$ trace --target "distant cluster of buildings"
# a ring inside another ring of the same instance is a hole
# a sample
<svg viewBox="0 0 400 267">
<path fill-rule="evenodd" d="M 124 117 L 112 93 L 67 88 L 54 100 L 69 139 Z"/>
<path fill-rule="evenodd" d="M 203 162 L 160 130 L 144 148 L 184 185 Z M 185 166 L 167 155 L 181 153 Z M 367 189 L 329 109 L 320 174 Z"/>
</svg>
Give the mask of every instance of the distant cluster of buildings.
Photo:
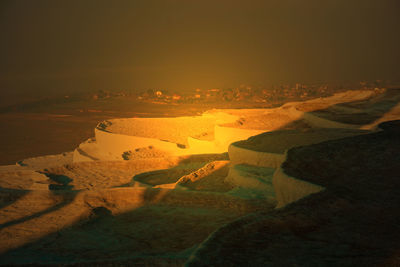
<svg viewBox="0 0 400 267">
<path fill-rule="evenodd" d="M 98 92 L 93 94 L 92 97 L 93 100 L 104 99 L 106 99 L 114 97 L 125 97 L 129 95 L 129 94 L 123 91 L 116 92 L 104 90 L 99 90 Z"/>
<path fill-rule="evenodd" d="M 236 88 L 226 88 L 222 89 L 218 88 L 206 89 L 202 89 L 198 88 L 191 91 L 187 91 L 183 93 L 171 92 L 167 90 L 157 89 L 148 89 L 139 93 L 115 92 L 101 90 L 92 96 L 93 100 L 115 97 L 133 97 L 140 101 L 149 102 L 180 103 L 199 103 L 236 102 L 269 103 L 277 103 L 285 101 L 292 101 L 306 99 L 331 95 L 337 92 L 352 89 L 382 89 L 382 81 L 375 81 L 373 82 L 362 82 L 350 84 L 319 83 L 309 84 L 300 83 L 275 85 L 268 87 L 254 87 L 247 85 L 242 85 Z"/>
<path fill-rule="evenodd" d="M 376 88 L 376 85 L 372 85 L 365 82 L 361 82 L 356 86 L 350 86 L 330 84 L 308 84 L 296 83 L 292 85 L 288 84 L 273 86 L 267 88 L 247 86 L 245 85 L 235 88 L 227 88 L 221 89 L 217 88 L 207 89 L 202 89 L 198 88 L 190 92 L 182 93 L 171 93 L 167 90 L 155 89 L 150 89 L 138 94 L 137 99 L 144 101 L 154 101 L 171 102 L 184 103 L 207 102 L 242 102 L 265 103 L 270 103 L 291 100 L 298 100 L 330 95 L 336 92 L 352 89 L 372 89 Z"/>
</svg>

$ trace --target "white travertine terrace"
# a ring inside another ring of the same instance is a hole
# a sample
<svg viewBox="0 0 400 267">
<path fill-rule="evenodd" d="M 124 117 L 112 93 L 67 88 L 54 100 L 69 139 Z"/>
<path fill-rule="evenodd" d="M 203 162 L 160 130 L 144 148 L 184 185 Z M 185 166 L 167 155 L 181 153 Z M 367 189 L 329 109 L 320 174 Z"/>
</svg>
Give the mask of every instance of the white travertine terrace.
<svg viewBox="0 0 400 267">
<path fill-rule="evenodd" d="M 275 172 L 273 178 L 273 183 L 277 204 L 276 208 L 280 208 L 307 196 L 311 194 L 317 193 L 325 189 L 324 187 L 287 175 L 280 166 Z"/>
<path fill-rule="evenodd" d="M 264 180 L 254 176 L 250 171 L 246 171 L 244 166 L 251 166 L 254 170 L 258 169 L 260 173 L 265 172 L 266 168 L 274 170 L 273 175 L 260 175 L 272 181 L 273 189 L 277 204 L 277 209 L 306 196 L 323 190 L 323 187 L 309 183 L 287 175 L 281 167 L 282 163 L 286 160 L 286 152 L 291 148 L 298 146 L 308 145 L 330 140 L 370 133 L 369 131 L 346 129 L 308 129 L 307 131 L 291 130 L 279 131 L 267 133 L 252 137 L 247 140 L 236 142 L 230 145 L 229 150 L 229 154 L 231 165 L 229 173 L 226 180 L 234 185 L 254 190 L 256 188 L 260 191 L 268 192 L 272 186 L 266 185 Z"/>
<path fill-rule="evenodd" d="M 192 239 L 191 233 L 200 241 L 223 224 L 241 216 L 257 211 L 270 211 L 274 208 L 281 208 L 302 198 L 323 191 L 325 184 L 315 184 L 308 181 L 320 182 L 294 172 L 288 167 L 292 161 L 294 148 L 352 136 L 370 133 L 375 130 L 378 123 L 400 118 L 400 97 L 392 99 L 392 95 L 376 95 L 370 91 L 354 91 L 337 94 L 331 97 L 302 102 L 288 103 L 278 108 L 268 109 L 240 109 L 210 110 L 200 116 L 173 118 L 146 118 L 114 119 L 102 122 L 96 128 L 94 137 L 80 144 L 74 152 L 26 159 L 13 166 L 0 166 L 0 197 L 9 205 L 0 210 L 1 223 L 6 226 L 0 235 L 0 252 L 10 250 L 38 240 L 43 237 L 57 233 L 56 244 L 69 253 L 71 246 L 63 244 L 69 226 L 80 231 L 79 221 L 91 219 L 97 209 L 106 210 L 115 217 L 129 215 L 131 219 L 124 222 L 131 231 L 129 240 L 153 239 L 155 227 L 163 229 L 162 239 L 166 241 L 164 234 L 180 243 L 185 239 Z M 204 236 L 199 237 L 198 225 L 206 222 L 207 230 Z M 158 250 L 156 241 L 146 251 L 148 256 Z M 120 235 L 113 233 L 109 237 L 115 237 L 116 243 L 125 238 L 125 231 Z M 173 247 L 176 243 L 172 241 L 164 246 Z M 135 220 L 137 211 L 141 220 Z M 171 232 L 172 223 L 177 230 Z M 131 247 L 128 241 L 129 255 L 132 251 Z M 76 238 L 73 234 L 67 240 Z M 133 249 L 140 249 L 141 243 Z M 194 248 L 192 244 L 184 249 Z"/>
<path fill-rule="evenodd" d="M 125 152 L 147 147 L 153 147 L 166 152 L 172 156 L 195 154 L 214 153 L 219 153 L 226 152 L 230 143 L 264 132 L 263 130 L 255 130 L 239 129 L 231 127 L 223 127 L 216 124 L 218 122 L 228 123 L 238 117 L 219 112 L 214 115 L 210 114 L 205 114 L 201 116 L 186 118 L 182 124 L 182 118 L 158 118 L 156 123 L 151 119 L 136 118 L 120 120 L 110 120 L 111 125 L 118 124 L 117 128 L 120 132 L 113 132 L 111 127 L 102 128 L 98 126 L 95 130 L 95 138 L 88 140 L 80 145 L 74 152 L 73 162 L 100 160 L 123 160 L 122 154 Z M 134 128 L 140 136 L 131 135 L 129 128 Z M 206 119 L 208 125 L 205 127 L 198 127 L 203 124 Z M 203 138 L 208 135 L 212 138 Z"/>
<path fill-rule="evenodd" d="M 217 125 L 215 127 L 215 144 L 226 152 L 227 151 L 230 144 L 236 141 L 243 140 L 249 138 L 249 137 L 257 135 L 269 130 L 270 129 L 259 130 L 247 129 L 243 129 L 231 127 L 225 127 Z"/>
<path fill-rule="evenodd" d="M 265 167 L 278 168 L 283 162 L 285 158 L 284 154 L 269 152 L 257 151 L 249 149 L 244 148 L 234 144 L 229 145 L 229 154 L 230 160 L 232 164 L 246 164 L 254 166 Z"/>
<path fill-rule="evenodd" d="M 230 160 L 229 171 L 224 181 L 241 190 L 254 190 L 268 194 L 273 191 L 279 208 L 309 194 L 321 190 L 321 187 L 307 183 L 285 174 L 281 166 L 286 157 L 286 151 L 295 146 L 312 144 L 329 140 L 368 133 L 357 129 L 374 129 L 376 123 L 398 117 L 398 106 L 393 107 L 386 115 L 367 125 L 357 125 L 331 120 L 313 113 L 314 110 L 323 110 L 338 104 L 369 99 L 374 96 L 374 91 L 349 91 L 329 97 L 300 102 L 287 103 L 280 107 L 269 109 L 240 109 L 210 110 L 200 116 L 169 118 L 146 118 L 114 119 L 100 123 L 95 130 L 95 137 L 80 144 L 71 157 L 74 163 L 87 162 L 123 161 L 128 159 L 177 157 L 185 155 L 223 153 L 228 151 Z M 26 160 L 20 164 L 25 164 L 27 169 L 45 166 L 40 162 L 53 158 L 70 161 L 69 157 L 51 156 Z M 334 110 L 340 112 L 355 113 L 360 112 L 358 108 L 343 106 L 335 106 Z M 156 186 L 162 188 L 169 188 L 168 184 Z"/>
<path fill-rule="evenodd" d="M 166 155 L 175 156 L 229 152 L 230 163 L 229 172 L 225 181 L 235 186 L 246 190 L 271 191 L 272 185 L 277 201 L 277 206 L 281 207 L 307 195 L 322 190 L 322 187 L 308 183 L 286 175 L 280 166 L 285 160 L 285 154 L 288 149 L 301 145 L 307 145 L 344 137 L 368 133 L 359 129 L 373 129 L 376 124 L 362 125 L 345 123 L 324 118 L 313 112 L 335 106 L 335 111 L 353 113 L 361 112 L 356 108 L 334 105 L 350 102 L 365 100 L 374 96 L 374 91 L 350 91 L 336 94 L 330 97 L 311 100 L 303 102 L 291 102 L 277 108 L 269 109 L 240 109 L 212 110 L 205 112 L 202 116 L 170 118 L 148 118 L 114 119 L 100 123 L 95 130 L 95 138 L 82 143 L 74 152 L 73 162 L 104 160 L 123 160 L 123 153 L 135 153 L 144 149 L 155 149 L 164 153 L 161 157 Z M 262 169 L 268 168 L 276 170 L 267 183 L 249 170 L 255 167 Z M 161 185 L 157 187 L 167 187 L 170 185 Z M 293 128 L 297 130 L 284 130 Z M 248 141 L 237 141 L 249 139 Z"/>
<path fill-rule="evenodd" d="M 63 155 L 40 157 L 26 160 L 20 163 L 18 170 L 43 168 L 45 162 L 50 165 L 64 162 L 98 162 L 121 161 L 132 159 L 179 157 L 184 155 L 207 154 L 229 152 L 230 163 L 225 181 L 235 187 L 241 189 L 233 192 L 240 194 L 254 190 L 262 194 L 272 194 L 276 197 L 278 208 L 309 194 L 318 191 L 322 188 L 286 175 L 280 165 L 286 160 L 286 151 L 292 147 L 311 144 L 344 137 L 367 133 L 357 129 L 374 129 L 376 123 L 399 117 L 398 105 L 394 107 L 379 119 L 366 125 L 349 124 L 328 119 L 312 112 L 330 108 L 340 113 L 360 113 L 360 108 L 349 106 L 334 106 L 342 103 L 366 100 L 374 96 L 374 91 L 349 91 L 329 97 L 300 102 L 287 103 L 280 107 L 269 109 L 239 109 L 211 110 L 206 112 L 200 116 L 169 118 L 144 118 L 114 119 L 102 122 L 95 128 L 95 137 L 84 142 L 72 153 Z M 179 189 L 174 184 L 161 184 L 154 188 L 162 188 Z"/>
<path fill-rule="evenodd" d="M 201 116 L 169 118 L 146 118 L 114 119 L 100 123 L 95 130 L 95 138 L 82 143 L 74 152 L 73 162 L 100 160 L 123 160 L 123 153 L 147 147 L 154 147 L 174 156 L 194 154 L 227 152 L 230 144 L 236 141 L 247 139 L 252 136 L 289 127 L 310 127 L 358 129 L 363 126 L 338 122 L 323 118 L 309 112 L 315 109 L 325 108 L 340 103 L 363 100 L 373 96 L 374 91 L 351 91 L 337 94 L 330 97 L 317 99 L 304 102 L 296 102 L 288 103 L 280 107 L 271 109 L 241 109 L 211 110 L 206 112 Z M 275 168 L 279 163 L 274 163 Z"/>
</svg>

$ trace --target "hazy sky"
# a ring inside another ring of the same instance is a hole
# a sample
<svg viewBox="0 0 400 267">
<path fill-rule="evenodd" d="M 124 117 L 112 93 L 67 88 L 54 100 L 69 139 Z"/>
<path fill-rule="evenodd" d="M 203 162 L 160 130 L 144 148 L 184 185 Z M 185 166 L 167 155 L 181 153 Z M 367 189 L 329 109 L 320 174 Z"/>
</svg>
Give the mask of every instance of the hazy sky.
<svg viewBox="0 0 400 267">
<path fill-rule="evenodd" d="M 74 90 L 149 88 L 181 89 L 223 87 L 233 87 L 243 83 L 257 85 L 283 82 L 341 80 L 382 79 L 400 79 L 400 0 L 272 0 L 255 1 L 213 0 L 145 0 L 141 1 L 97 0 L 25 0 L 0 0 L 0 90 Z"/>
</svg>

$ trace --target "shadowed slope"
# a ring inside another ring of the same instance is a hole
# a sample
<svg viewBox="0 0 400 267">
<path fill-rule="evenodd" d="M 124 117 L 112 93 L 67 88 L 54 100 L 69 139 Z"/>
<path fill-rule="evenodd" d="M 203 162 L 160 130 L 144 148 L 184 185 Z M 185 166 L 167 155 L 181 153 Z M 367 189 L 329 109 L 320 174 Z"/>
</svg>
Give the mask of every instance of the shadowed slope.
<svg viewBox="0 0 400 267">
<path fill-rule="evenodd" d="M 248 212 L 252 212 L 260 207 L 260 203 L 245 202 L 233 197 L 207 193 L 194 193 L 187 191 L 174 191 L 162 189 L 134 188 L 116 188 L 96 191 L 81 191 L 74 200 L 61 208 L 54 206 L 55 212 L 47 213 L 37 213 L 38 217 L 34 216 L 23 218 L 23 222 L 13 225 L 5 225 L 2 233 L 0 265 L 41 263 L 45 264 L 71 264 L 75 263 L 96 264 L 110 260 L 114 262 L 127 261 L 131 264 L 143 262 L 147 264 L 165 266 L 166 263 L 177 262 L 183 263 L 188 257 L 194 246 L 203 241 L 211 232 L 232 220 Z M 7 240 L 7 234 L 18 233 L 18 238 L 11 247 Z"/>
<path fill-rule="evenodd" d="M 400 148 L 399 125 L 386 125 L 385 131 L 354 137 L 331 141 L 309 146 L 294 148 L 288 152 L 288 158 L 283 167 L 284 171 L 294 177 L 326 187 L 325 191 L 310 196 L 268 214 L 255 214 L 239 220 L 220 229 L 208 238 L 190 259 L 186 266 L 219 266 L 223 265 L 234 266 L 246 265 L 257 266 L 399 266 L 400 262 L 400 212 L 399 207 L 400 199 L 399 188 L 400 158 L 398 152 Z"/>
</svg>

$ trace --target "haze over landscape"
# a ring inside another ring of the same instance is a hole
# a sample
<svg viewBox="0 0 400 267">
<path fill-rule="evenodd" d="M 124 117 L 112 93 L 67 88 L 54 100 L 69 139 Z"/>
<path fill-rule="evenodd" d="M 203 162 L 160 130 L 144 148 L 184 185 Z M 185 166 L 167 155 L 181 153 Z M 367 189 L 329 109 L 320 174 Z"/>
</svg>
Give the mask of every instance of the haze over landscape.
<svg viewBox="0 0 400 267">
<path fill-rule="evenodd" d="M 172 90 L 190 90 L 196 88 L 225 88 L 248 84 L 259 86 L 283 83 L 332 81 L 387 80 L 398 80 L 400 72 L 398 67 L 400 39 L 398 32 L 400 20 L 398 13 L 400 6 L 397 0 L 335 1 L 257 1 L 129 1 L 121 0 L 116 2 L 87 0 L 83 1 L 7 1 L 0 2 L 0 27 L 4 41 L 0 45 L 0 78 L 2 91 L 14 91 L 35 93 L 108 89 L 119 90 L 157 88 Z"/>
<path fill-rule="evenodd" d="M 0 148 L 0 266 L 293 266 L 400 266 L 400 67 L 400 2 L 396 0 L 304 0 L 196 1 L 162 0 L 70 0 L 2 0 L 0 4 Z"/>
</svg>

